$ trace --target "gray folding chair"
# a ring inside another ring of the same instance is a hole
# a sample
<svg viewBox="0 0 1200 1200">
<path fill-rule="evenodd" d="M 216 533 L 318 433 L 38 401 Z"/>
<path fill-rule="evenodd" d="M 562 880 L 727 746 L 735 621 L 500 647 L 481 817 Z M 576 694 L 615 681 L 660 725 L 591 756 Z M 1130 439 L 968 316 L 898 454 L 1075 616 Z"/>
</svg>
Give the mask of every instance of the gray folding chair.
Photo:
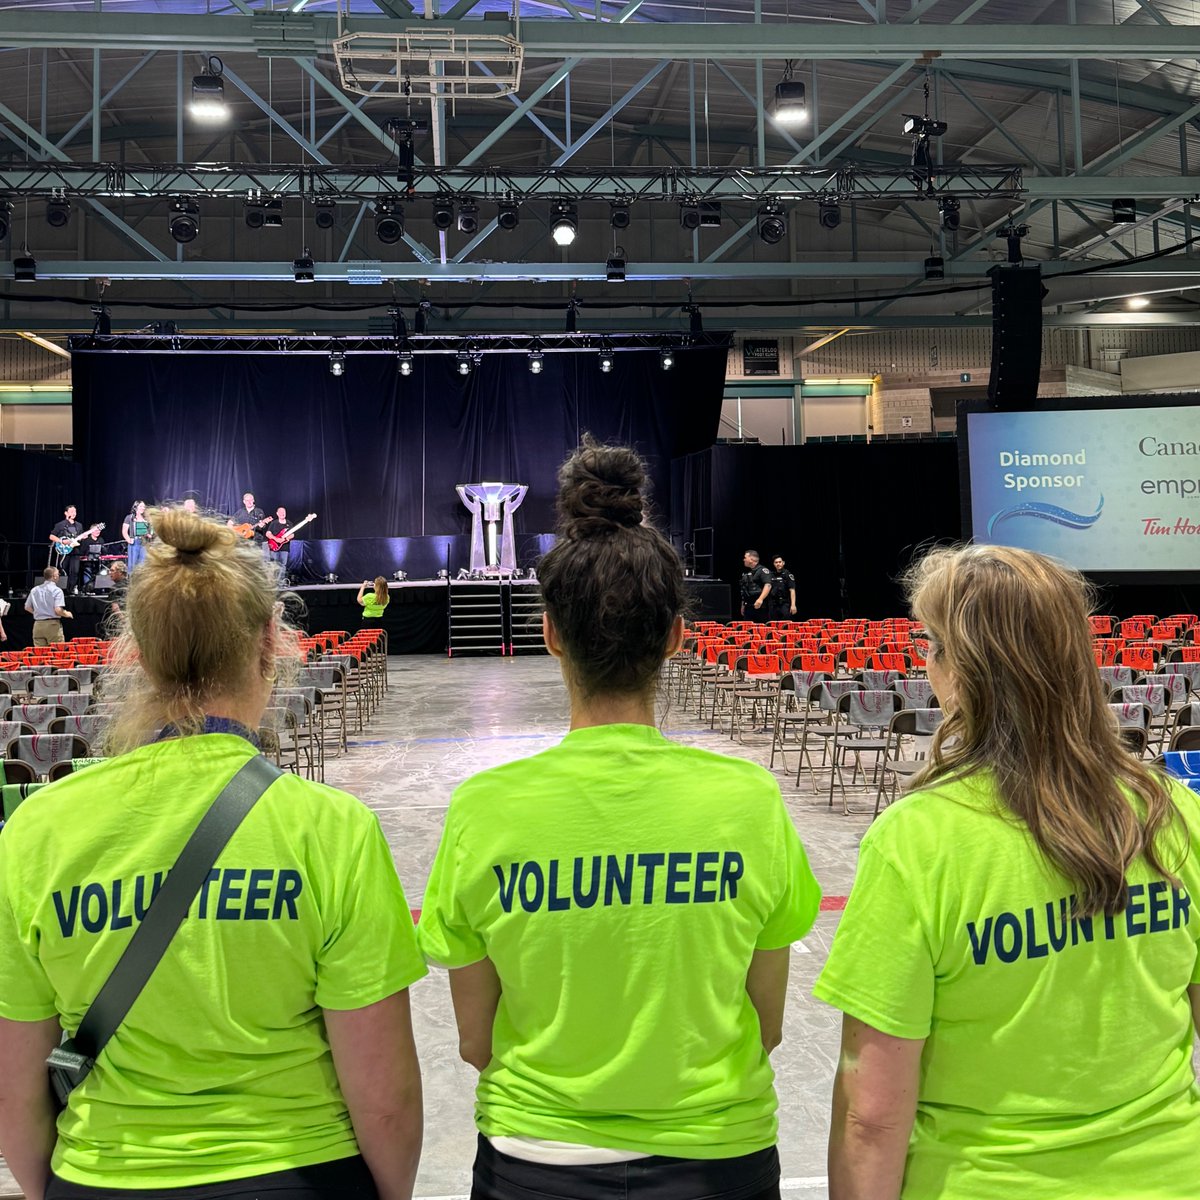
<svg viewBox="0 0 1200 1200">
<path fill-rule="evenodd" d="M 847 692 L 863 690 L 861 683 L 852 679 L 832 679 L 817 685 L 816 707 L 824 718 L 802 724 L 802 735 L 795 787 L 799 788 L 801 771 L 807 758 L 813 790 L 816 790 L 815 769 L 812 762 L 812 752 L 809 746 L 810 737 L 819 739 L 822 747 L 822 766 L 826 763 L 829 741 L 838 733 L 838 726 L 834 718 L 839 701 Z"/>
<path fill-rule="evenodd" d="M 40 778 L 48 777 L 51 767 L 57 763 L 91 756 L 86 740 L 67 734 L 38 733 L 31 736 L 20 736 L 8 744 L 8 757 L 29 764 Z"/>
<path fill-rule="evenodd" d="M 850 786 L 854 786 L 862 767 L 862 754 L 874 754 L 877 779 L 880 758 L 888 749 L 887 730 L 894 714 L 902 708 L 901 697 L 893 690 L 850 691 L 840 698 L 834 713 L 835 731 L 830 743 L 831 761 L 829 805 L 832 809 L 835 784 L 841 787 L 843 802 L 843 814 L 849 814 L 846 784 L 843 771 L 846 755 L 854 754 L 854 765 Z"/>
<path fill-rule="evenodd" d="M 55 695 L 70 692 L 78 692 L 80 688 L 79 681 L 62 673 L 56 672 L 52 674 L 34 677 L 31 682 L 30 695 L 35 696 Z"/>
<path fill-rule="evenodd" d="M 945 716 L 942 708 L 903 708 L 892 716 L 888 732 L 888 748 L 880 762 L 874 814 L 878 814 L 889 780 L 892 788 L 885 803 L 893 803 L 901 786 L 927 765 L 918 746 L 930 740 Z M 905 757 L 905 749 L 911 746 L 915 750 L 912 757 Z"/>
<path fill-rule="evenodd" d="M 780 693 L 776 704 L 770 768 L 773 769 L 776 751 L 780 754 L 784 770 L 787 771 L 786 752 L 790 749 L 799 749 L 798 744 L 788 742 L 788 731 L 800 730 L 807 721 L 814 719 L 814 707 L 818 686 L 829 678 L 824 672 L 794 670 L 784 674 L 780 680 Z"/>
<path fill-rule="evenodd" d="M 926 678 L 914 678 L 910 677 L 896 680 L 889 686 L 900 695 L 904 708 L 922 708 L 931 707 L 931 702 L 935 697 L 932 683 Z"/>
<path fill-rule="evenodd" d="M 64 710 L 60 710 L 56 704 L 21 704 L 14 705 L 10 712 L 11 719 L 18 720 L 33 727 L 35 732 L 48 732 L 51 721 L 57 717 L 71 714 Z"/>
</svg>

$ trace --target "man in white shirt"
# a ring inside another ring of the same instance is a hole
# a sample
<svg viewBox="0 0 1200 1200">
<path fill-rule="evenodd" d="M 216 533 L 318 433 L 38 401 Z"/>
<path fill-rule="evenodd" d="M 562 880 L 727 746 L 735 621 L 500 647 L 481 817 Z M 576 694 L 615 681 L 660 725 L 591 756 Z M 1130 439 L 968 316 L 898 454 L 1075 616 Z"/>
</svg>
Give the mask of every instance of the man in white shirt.
<svg viewBox="0 0 1200 1200">
<path fill-rule="evenodd" d="M 64 607 L 64 594 L 57 582 L 61 574 L 55 567 L 47 567 L 43 572 L 43 583 L 33 588 L 26 599 L 24 609 L 34 617 L 33 642 L 36 647 L 66 641 L 62 623 L 62 618 L 72 618 L 73 614 Z"/>
</svg>

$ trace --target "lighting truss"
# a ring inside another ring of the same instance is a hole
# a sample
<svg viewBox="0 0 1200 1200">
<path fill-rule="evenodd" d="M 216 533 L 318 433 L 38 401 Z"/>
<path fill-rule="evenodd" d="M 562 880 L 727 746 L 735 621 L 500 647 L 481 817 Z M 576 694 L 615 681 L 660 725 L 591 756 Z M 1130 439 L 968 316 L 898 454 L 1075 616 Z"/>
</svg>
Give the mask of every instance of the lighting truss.
<svg viewBox="0 0 1200 1200">
<path fill-rule="evenodd" d="M 298 164 L 206 164 L 144 165 L 123 163 L 80 164 L 31 161 L 0 165 L 0 193 L 32 197 L 59 195 L 86 198 L 157 198 L 163 195 L 196 194 L 212 197 L 243 197 L 252 194 L 302 198 L 312 202 L 336 200 L 371 202 L 378 199 L 423 197 L 462 201 L 592 200 L 621 205 L 637 202 L 705 202 L 828 201 L 930 198 L 948 194 L 963 199 L 1016 198 L 1025 192 L 1021 165 L 940 164 L 918 179 L 910 167 L 810 167 L 719 170 L 675 167 L 660 169 L 595 168 L 533 171 L 415 167 L 411 182 L 397 179 L 393 168 Z"/>
</svg>

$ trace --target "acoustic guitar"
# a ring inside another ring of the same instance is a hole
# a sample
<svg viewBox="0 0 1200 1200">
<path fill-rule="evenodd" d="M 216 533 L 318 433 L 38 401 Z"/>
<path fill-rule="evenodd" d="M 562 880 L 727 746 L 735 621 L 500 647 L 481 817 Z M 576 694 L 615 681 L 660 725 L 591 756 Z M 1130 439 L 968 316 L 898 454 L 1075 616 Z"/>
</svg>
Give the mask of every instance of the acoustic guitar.
<svg viewBox="0 0 1200 1200">
<path fill-rule="evenodd" d="M 273 518 L 269 516 L 265 516 L 261 521 L 253 524 L 246 522 L 233 526 L 233 531 L 239 536 L 246 539 L 252 538 L 257 530 L 269 523 Z"/>
<path fill-rule="evenodd" d="M 277 535 L 269 532 L 265 535 L 271 552 L 278 552 L 290 541 L 301 528 L 316 518 L 317 513 L 311 513 L 295 525 L 287 528 Z"/>
</svg>

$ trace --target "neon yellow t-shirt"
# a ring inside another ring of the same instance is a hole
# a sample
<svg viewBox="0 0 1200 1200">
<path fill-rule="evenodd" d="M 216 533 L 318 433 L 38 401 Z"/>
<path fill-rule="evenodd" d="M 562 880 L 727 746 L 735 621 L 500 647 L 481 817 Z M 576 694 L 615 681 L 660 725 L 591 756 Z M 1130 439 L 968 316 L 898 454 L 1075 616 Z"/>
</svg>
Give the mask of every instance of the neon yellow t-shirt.
<svg viewBox="0 0 1200 1200">
<path fill-rule="evenodd" d="M 1193 1023 L 1187 987 L 1200 980 L 1200 917 L 1191 908 L 1200 893 L 1200 802 L 1187 788 L 1171 785 L 1192 842 L 1177 889 L 1139 862 L 1130 869 L 1131 904 L 1114 918 L 1071 919 L 1069 882 L 1044 861 L 1023 824 L 1003 810 L 989 776 L 982 775 L 911 794 L 883 813 L 863 839 L 855 885 L 814 995 L 886 1034 L 924 1041 L 917 1114 L 902 1194 L 906 1200 L 1192 1200 L 1200 1193 L 1200 1094 L 1192 1069 Z"/>
<path fill-rule="evenodd" d="M 362 1008 L 405 988 L 425 973 L 408 909 L 385 838 L 373 813 L 347 794 L 285 773 L 249 813 L 224 850 L 151 978 L 59 1120 L 53 1169 L 61 1178 L 84 1185 L 148 1189 L 223 1181 L 353 1156 L 358 1150 L 325 1033 L 321 1010 Z M 96 765 L 41 790 L 22 803 L 0 838 L 0 1017 L 36 1022 L 56 1015 L 73 1032 L 119 957 L 160 881 L 220 789 L 255 750 L 235 734 L 212 734 L 159 743 Z"/>
<path fill-rule="evenodd" d="M 492 1062 L 479 1078 L 476 1119 L 483 1134 L 535 1137 L 651 1154 L 716 1159 L 748 1154 L 776 1143 L 776 1103 L 772 1072 L 745 984 L 753 951 L 786 947 L 808 932 L 821 895 L 772 775 L 751 763 L 673 744 L 650 726 L 612 725 L 576 730 L 547 752 L 475 775 L 455 791 L 425 897 L 417 937 L 428 959 L 455 968 L 490 958 L 504 988 L 494 1026 Z"/>
<path fill-rule="evenodd" d="M 376 619 L 382 616 L 390 601 L 390 596 L 384 598 L 383 604 L 379 604 L 373 591 L 368 591 L 361 602 L 363 610 L 362 616 L 366 619 Z"/>
</svg>

